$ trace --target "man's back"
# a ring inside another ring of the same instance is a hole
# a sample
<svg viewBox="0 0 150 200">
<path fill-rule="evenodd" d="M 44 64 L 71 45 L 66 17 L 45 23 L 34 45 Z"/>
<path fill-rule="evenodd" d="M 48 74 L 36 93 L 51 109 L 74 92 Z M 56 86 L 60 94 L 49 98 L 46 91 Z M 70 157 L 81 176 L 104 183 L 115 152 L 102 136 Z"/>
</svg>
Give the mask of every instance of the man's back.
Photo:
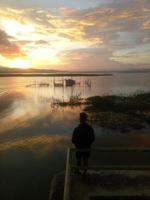
<svg viewBox="0 0 150 200">
<path fill-rule="evenodd" d="M 88 160 L 90 156 L 90 148 L 92 143 L 94 142 L 95 138 L 94 131 L 92 127 L 87 123 L 88 115 L 86 113 L 82 112 L 81 114 L 80 112 L 80 123 L 74 130 L 72 137 L 72 142 L 75 146 L 77 151 L 76 152 L 77 165 L 78 167 L 76 171 L 77 174 L 79 174 L 81 173 L 79 169 L 83 161 L 84 170 L 83 175 L 86 175 L 88 163 Z M 85 151 L 80 151 L 80 149 L 89 149 Z"/>
<path fill-rule="evenodd" d="M 80 123 L 75 129 L 73 133 L 72 139 L 72 143 L 74 143 L 77 148 L 90 148 L 91 145 L 95 138 L 94 134 L 94 130 L 93 129 L 89 124 L 85 123 Z"/>
</svg>

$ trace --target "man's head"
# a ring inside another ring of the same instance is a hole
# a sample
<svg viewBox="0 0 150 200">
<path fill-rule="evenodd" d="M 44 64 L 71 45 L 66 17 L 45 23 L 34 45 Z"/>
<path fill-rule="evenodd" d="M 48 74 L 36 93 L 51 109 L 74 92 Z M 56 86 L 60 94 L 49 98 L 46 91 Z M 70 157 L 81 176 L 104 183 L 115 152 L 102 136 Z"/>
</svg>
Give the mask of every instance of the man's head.
<svg viewBox="0 0 150 200">
<path fill-rule="evenodd" d="M 87 121 L 88 117 L 88 116 L 85 112 L 81 112 L 80 115 L 80 123 L 85 123 Z"/>
</svg>

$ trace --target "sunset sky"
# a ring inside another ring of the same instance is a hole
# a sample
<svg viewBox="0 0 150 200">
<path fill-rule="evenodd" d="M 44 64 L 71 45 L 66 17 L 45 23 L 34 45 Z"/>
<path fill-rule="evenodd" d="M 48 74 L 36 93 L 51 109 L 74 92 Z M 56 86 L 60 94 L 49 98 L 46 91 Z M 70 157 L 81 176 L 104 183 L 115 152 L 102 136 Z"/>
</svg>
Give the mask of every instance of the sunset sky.
<svg viewBox="0 0 150 200">
<path fill-rule="evenodd" d="M 108 70 L 113 69 L 118 70 L 150 68 L 150 0 L 19 0 L 0 0 L 0 66 L 23 68 L 45 68 L 61 70 Z"/>
</svg>

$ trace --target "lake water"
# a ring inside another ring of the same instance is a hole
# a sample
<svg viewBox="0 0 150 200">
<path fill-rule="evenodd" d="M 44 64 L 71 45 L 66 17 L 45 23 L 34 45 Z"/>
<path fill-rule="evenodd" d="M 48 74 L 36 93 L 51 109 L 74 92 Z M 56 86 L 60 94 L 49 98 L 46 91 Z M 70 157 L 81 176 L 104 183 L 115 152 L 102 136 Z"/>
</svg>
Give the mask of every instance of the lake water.
<svg viewBox="0 0 150 200">
<path fill-rule="evenodd" d="M 72 97 L 77 96 L 83 98 L 95 95 L 122 94 L 126 95 L 138 92 L 150 91 L 150 73 L 116 73 L 111 76 L 89 77 L 76 77 L 74 78 L 78 84 L 73 87 L 54 87 L 54 82 L 60 82 L 66 78 L 62 77 L 1 77 L 0 80 L 0 185 L 1 189 L 0 198 L 2 200 L 24 200 L 26 199 L 47 200 L 50 187 L 50 182 L 53 175 L 65 169 L 65 154 L 67 146 L 72 146 L 70 141 L 73 129 L 78 123 L 78 116 L 83 107 L 70 108 L 70 107 L 61 108 L 52 104 L 56 102 L 68 100 Z M 95 127 L 96 141 L 95 145 L 106 146 L 132 146 L 143 145 L 150 146 L 150 137 L 147 130 L 143 130 L 135 133 L 135 132 L 128 134 L 114 133 L 109 130 L 103 129 L 100 127 Z M 49 87 L 37 87 L 38 84 L 43 82 L 50 83 Z M 88 88 L 87 81 L 91 81 L 91 87 Z M 33 87 L 26 87 L 30 85 Z"/>
</svg>

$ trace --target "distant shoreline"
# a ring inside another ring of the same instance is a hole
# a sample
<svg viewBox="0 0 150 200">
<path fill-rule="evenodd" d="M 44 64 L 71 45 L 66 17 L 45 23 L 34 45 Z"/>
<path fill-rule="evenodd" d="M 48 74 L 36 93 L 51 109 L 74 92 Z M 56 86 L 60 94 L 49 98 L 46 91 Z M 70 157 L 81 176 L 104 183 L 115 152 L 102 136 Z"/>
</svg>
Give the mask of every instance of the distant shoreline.
<svg viewBox="0 0 150 200">
<path fill-rule="evenodd" d="M 65 76 L 65 77 L 69 76 L 73 77 L 86 76 L 111 76 L 114 74 L 110 73 L 42 73 L 44 74 L 40 73 L 0 73 L 0 77 L 60 77 Z"/>
</svg>

